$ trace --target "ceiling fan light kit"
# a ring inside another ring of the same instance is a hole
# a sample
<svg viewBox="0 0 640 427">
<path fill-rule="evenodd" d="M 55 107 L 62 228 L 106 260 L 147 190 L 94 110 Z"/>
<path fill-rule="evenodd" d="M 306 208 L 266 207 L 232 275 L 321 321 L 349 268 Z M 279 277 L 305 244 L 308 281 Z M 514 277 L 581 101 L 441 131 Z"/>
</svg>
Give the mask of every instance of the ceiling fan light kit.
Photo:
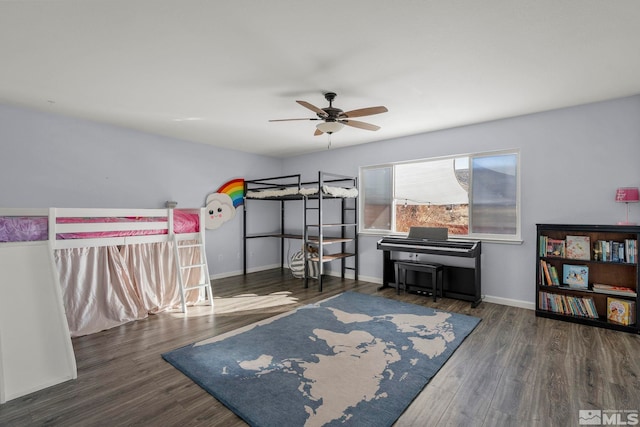
<svg viewBox="0 0 640 427">
<path fill-rule="evenodd" d="M 316 127 L 317 129 L 324 133 L 331 134 L 340 131 L 344 126 L 345 125 L 341 123 L 336 121 L 328 121 L 320 123 Z"/>
<path fill-rule="evenodd" d="M 316 136 L 326 133 L 330 135 L 341 130 L 345 125 L 361 129 L 373 131 L 380 129 L 380 127 L 375 125 L 350 119 L 354 117 L 359 117 L 383 113 L 388 111 L 386 107 L 382 106 L 370 107 L 348 111 L 346 112 L 338 108 L 333 107 L 332 103 L 337 95 L 333 92 L 324 93 L 325 99 L 329 102 L 329 106 L 324 108 L 319 108 L 305 101 L 297 100 L 296 102 L 306 108 L 316 113 L 317 117 L 296 119 L 277 119 L 269 121 L 317 120 L 323 120 L 316 127 L 314 134 Z"/>
</svg>

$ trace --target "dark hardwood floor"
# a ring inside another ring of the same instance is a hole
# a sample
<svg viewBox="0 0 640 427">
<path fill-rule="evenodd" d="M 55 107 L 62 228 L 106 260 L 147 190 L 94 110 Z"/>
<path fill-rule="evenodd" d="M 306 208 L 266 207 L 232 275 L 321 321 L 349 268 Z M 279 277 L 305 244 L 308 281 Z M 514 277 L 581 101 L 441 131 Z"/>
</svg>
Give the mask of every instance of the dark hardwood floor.
<svg viewBox="0 0 640 427">
<path fill-rule="evenodd" d="M 403 294 L 397 297 L 394 289 L 378 290 L 377 284 L 327 277 L 322 294 L 313 287 L 304 290 L 301 280 L 292 278 L 288 271 L 272 270 L 214 281 L 215 309 L 205 306 L 190 308 L 187 317 L 181 313 L 164 313 L 106 331 L 73 339 L 79 378 L 0 405 L 0 426 L 242 426 L 246 424 L 224 406 L 161 358 L 162 353 L 349 290 L 386 297 L 479 317 L 483 320 L 398 420 L 395 426 L 578 426 L 579 409 L 640 411 L 640 338 L 635 335 L 535 317 L 533 311 L 483 302 L 473 310 L 468 302 L 442 298 L 435 302 L 423 295 Z"/>
</svg>

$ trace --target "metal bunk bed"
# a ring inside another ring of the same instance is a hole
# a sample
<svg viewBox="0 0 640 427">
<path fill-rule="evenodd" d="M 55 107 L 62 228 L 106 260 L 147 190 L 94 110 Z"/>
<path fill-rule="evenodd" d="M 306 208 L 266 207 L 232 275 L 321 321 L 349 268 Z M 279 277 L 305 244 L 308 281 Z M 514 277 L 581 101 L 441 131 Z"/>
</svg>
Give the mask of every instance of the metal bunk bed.
<svg viewBox="0 0 640 427">
<path fill-rule="evenodd" d="M 308 287 L 310 278 L 317 279 L 319 292 L 323 290 L 324 263 L 341 260 L 341 277 L 345 278 L 346 270 L 352 270 L 356 281 L 358 277 L 358 245 L 357 222 L 358 218 L 357 177 L 353 177 L 318 171 L 318 181 L 302 182 L 299 174 L 251 180 L 245 180 L 243 212 L 243 273 L 247 275 L 247 248 L 250 240 L 260 238 L 280 238 L 280 259 L 281 268 L 285 267 L 285 239 L 295 239 L 303 241 L 305 265 L 304 284 Z M 280 203 L 280 221 L 279 230 L 265 233 L 248 233 L 248 201 L 275 201 Z M 302 201 L 302 213 L 301 230 L 294 232 L 285 232 L 285 202 L 294 200 Z M 326 210 L 339 202 L 340 211 L 339 222 L 327 222 Z M 318 264 L 317 277 L 312 277 L 309 271 L 309 265 L 312 261 Z"/>
</svg>

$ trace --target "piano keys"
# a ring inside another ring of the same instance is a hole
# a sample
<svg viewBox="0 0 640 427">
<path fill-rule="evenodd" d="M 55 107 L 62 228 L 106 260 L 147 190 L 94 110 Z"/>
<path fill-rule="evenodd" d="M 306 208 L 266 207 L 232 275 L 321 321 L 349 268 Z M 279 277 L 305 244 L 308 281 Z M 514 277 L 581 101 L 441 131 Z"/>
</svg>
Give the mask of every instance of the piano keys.
<svg viewBox="0 0 640 427">
<path fill-rule="evenodd" d="M 378 242 L 378 249 L 382 249 L 389 248 L 389 250 L 397 250 L 420 253 L 439 253 L 443 251 L 451 252 L 470 253 L 476 250 L 480 242 L 441 240 L 417 239 L 394 237 L 385 237 Z"/>
<path fill-rule="evenodd" d="M 459 257 L 471 259 L 472 267 L 464 267 L 449 265 L 438 258 L 438 262 L 445 265 L 445 270 L 443 276 L 443 293 L 445 297 L 455 298 L 470 301 L 472 307 L 476 307 L 481 301 L 481 241 L 442 240 L 407 238 L 387 236 L 377 242 L 377 249 L 383 251 L 383 284 L 381 288 L 396 286 L 396 279 L 395 256 L 399 253 L 424 254 L 439 257 Z"/>
</svg>

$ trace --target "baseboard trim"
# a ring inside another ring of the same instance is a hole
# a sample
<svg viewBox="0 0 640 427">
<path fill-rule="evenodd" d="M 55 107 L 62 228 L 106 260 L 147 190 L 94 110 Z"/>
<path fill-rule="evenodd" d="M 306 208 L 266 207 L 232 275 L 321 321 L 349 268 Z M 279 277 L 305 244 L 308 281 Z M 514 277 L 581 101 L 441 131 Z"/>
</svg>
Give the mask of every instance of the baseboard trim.
<svg viewBox="0 0 640 427">
<path fill-rule="evenodd" d="M 382 285 L 382 280 L 379 278 L 360 275 L 358 275 L 358 280 L 363 281 L 374 283 L 380 285 Z M 350 279 L 354 279 L 355 275 L 353 271 L 349 270 L 345 272 L 345 278 Z M 341 273 L 337 271 L 335 272 L 325 272 L 325 276 L 326 275 L 334 277 L 341 277 Z"/>
<path fill-rule="evenodd" d="M 482 295 L 482 301 L 485 302 L 531 310 L 535 310 L 535 303 L 526 301 L 518 300 L 486 295 Z M 241 271 L 235 271 L 233 272 L 229 272 L 209 276 L 211 280 L 225 278 L 244 274 Z M 357 280 L 374 283 L 378 285 L 382 285 L 382 278 L 359 275 Z M 274 265 L 262 266 L 248 269 L 248 273 L 257 272 L 281 267 L 279 263 Z M 345 278 L 354 279 L 355 275 L 352 271 L 345 271 Z M 325 275 L 336 277 L 341 277 L 340 272 L 325 272 Z"/>
<path fill-rule="evenodd" d="M 535 303 L 519 300 L 484 295 L 482 297 L 482 301 L 501 305 L 509 306 L 531 310 L 535 310 Z M 360 275 L 359 274 L 358 279 L 362 281 L 371 282 L 382 286 L 382 279 L 377 277 L 372 277 Z M 326 274 L 336 277 L 341 277 L 340 272 L 330 272 Z M 345 275 L 348 278 L 353 279 L 354 275 L 352 271 L 348 271 Z"/>
<path fill-rule="evenodd" d="M 238 271 L 234 271 L 216 274 L 211 275 L 209 276 L 210 280 L 214 280 L 219 279 L 243 275 L 243 271 L 239 270 Z M 278 268 L 280 268 L 280 264 L 273 264 L 275 265 L 270 265 L 251 268 L 247 268 L 247 273 L 251 273 L 263 271 Z"/>
<path fill-rule="evenodd" d="M 535 303 L 519 300 L 505 298 L 492 296 L 488 296 L 484 295 L 482 299 L 484 303 L 485 302 L 493 303 L 497 304 L 532 310 L 535 310 Z"/>
</svg>

